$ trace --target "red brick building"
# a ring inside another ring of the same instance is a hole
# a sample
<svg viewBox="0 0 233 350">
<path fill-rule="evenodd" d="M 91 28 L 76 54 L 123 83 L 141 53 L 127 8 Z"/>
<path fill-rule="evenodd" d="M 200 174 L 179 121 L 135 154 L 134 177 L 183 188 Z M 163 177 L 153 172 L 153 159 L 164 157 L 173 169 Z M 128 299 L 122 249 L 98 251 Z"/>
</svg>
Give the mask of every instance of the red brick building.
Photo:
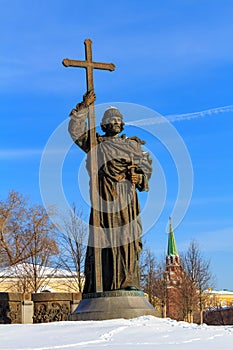
<svg viewBox="0 0 233 350">
<path fill-rule="evenodd" d="M 172 227 L 171 218 L 169 218 L 170 222 L 169 224 L 169 228 L 168 245 L 166 259 L 166 270 L 165 274 L 166 278 L 166 317 L 170 317 L 170 318 L 178 320 L 182 320 L 183 318 L 182 311 L 179 302 L 180 295 L 179 290 L 181 287 L 183 272 L 180 261 L 180 257 L 177 248 L 174 233 Z"/>
</svg>

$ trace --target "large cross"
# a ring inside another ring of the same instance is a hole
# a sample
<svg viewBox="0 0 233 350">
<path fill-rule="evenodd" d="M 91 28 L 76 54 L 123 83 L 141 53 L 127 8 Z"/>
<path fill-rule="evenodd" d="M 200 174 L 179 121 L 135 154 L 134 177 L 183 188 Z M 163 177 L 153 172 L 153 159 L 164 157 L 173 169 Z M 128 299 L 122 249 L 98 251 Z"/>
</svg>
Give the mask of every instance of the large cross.
<svg viewBox="0 0 233 350">
<path fill-rule="evenodd" d="M 102 274 L 101 249 L 98 243 L 98 230 L 99 224 L 98 207 L 99 209 L 98 200 L 98 164 L 96 148 L 97 144 L 96 135 L 96 127 L 95 116 L 94 103 L 88 107 L 88 117 L 90 141 L 90 150 L 91 148 L 90 157 L 91 161 L 90 162 L 91 167 L 90 172 L 91 182 L 91 198 L 93 218 L 93 241 L 95 265 L 95 281 L 93 281 L 95 285 L 95 292 L 103 292 L 102 278 Z M 63 65 L 67 67 L 77 67 L 86 69 L 86 76 L 87 92 L 94 91 L 94 87 L 93 70 L 96 69 L 113 71 L 115 69 L 115 65 L 111 63 L 92 62 L 92 42 L 89 38 L 84 41 L 85 47 L 85 61 L 79 60 L 73 60 L 66 58 L 62 61 Z"/>
<path fill-rule="evenodd" d="M 86 69 L 86 73 L 87 91 L 94 90 L 93 71 L 93 69 L 96 69 L 114 71 L 116 66 L 112 63 L 108 63 L 94 62 L 92 60 L 92 43 L 91 39 L 87 39 L 84 41 L 85 47 L 85 61 L 79 60 L 72 60 L 67 58 L 62 61 L 63 65 L 67 67 L 75 67 L 84 68 Z"/>
</svg>

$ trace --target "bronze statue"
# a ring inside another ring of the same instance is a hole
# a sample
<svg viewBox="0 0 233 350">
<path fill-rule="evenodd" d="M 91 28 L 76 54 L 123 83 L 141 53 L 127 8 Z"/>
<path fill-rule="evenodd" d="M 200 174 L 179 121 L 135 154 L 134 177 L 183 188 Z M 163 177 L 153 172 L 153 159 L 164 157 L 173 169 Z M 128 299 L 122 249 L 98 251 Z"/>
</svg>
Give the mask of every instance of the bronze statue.
<svg viewBox="0 0 233 350">
<path fill-rule="evenodd" d="M 98 252 L 99 268 L 103 292 L 120 289 L 139 289 L 139 269 L 138 262 L 142 246 L 141 239 L 142 227 L 140 219 L 140 208 L 138 200 L 137 191 L 148 191 L 148 182 L 152 172 L 151 161 L 148 153 L 142 151 L 142 146 L 145 142 L 136 136 L 130 137 L 120 134 L 124 128 L 123 116 L 117 108 L 111 107 L 105 111 L 101 124 L 104 135 L 96 134 L 97 183 L 98 205 L 92 203 L 90 223 L 89 241 L 86 254 L 85 269 L 85 280 L 84 293 L 97 292 L 95 284 L 96 276 L 96 252 Z M 87 169 L 90 174 L 91 160 L 90 133 L 86 123 L 89 109 L 94 106 L 95 92 L 91 90 L 85 94 L 83 99 L 70 114 L 69 132 L 73 140 L 87 155 Z M 98 217 L 97 223 L 93 221 L 93 217 Z M 96 240 L 94 236 L 98 235 L 98 245 Z"/>
<path fill-rule="evenodd" d="M 109 108 L 104 114 L 101 125 L 104 135 L 100 135 L 96 133 L 94 102 L 95 100 L 93 72 L 96 69 L 113 71 L 116 66 L 112 63 L 95 62 L 92 58 L 92 42 L 89 38 L 84 41 L 85 47 L 85 60 L 64 59 L 62 63 L 67 67 L 77 67 L 86 69 L 86 78 L 87 92 L 84 96 L 83 101 L 74 108 L 70 115 L 69 131 L 74 142 L 87 153 L 87 167 L 90 177 L 90 184 L 91 210 L 89 224 L 89 237 L 85 265 L 85 280 L 84 293 L 100 292 L 121 289 L 139 289 L 139 271 L 138 262 L 142 246 L 141 241 L 142 228 L 139 215 L 140 209 L 136 190 L 143 191 L 148 191 L 148 183 L 151 173 L 151 161 L 148 154 L 142 151 L 141 145 L 145 143 L 136 136 L 128 138 L 124 135 L 119 135 L 124 128 L 123 117 L 118 109 L 113 107 Z M 88 128 L 85 122 L 88 118 Z"/>
</svg>

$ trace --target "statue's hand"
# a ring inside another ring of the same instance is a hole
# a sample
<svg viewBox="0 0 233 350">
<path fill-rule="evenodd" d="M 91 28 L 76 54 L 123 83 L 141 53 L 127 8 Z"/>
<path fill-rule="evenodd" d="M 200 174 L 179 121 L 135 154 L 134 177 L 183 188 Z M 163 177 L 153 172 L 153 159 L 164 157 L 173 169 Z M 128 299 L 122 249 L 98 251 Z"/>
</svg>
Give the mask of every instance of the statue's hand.
<svg viewBox="0 0 233 350">
<path fill-rule="evenodd" d="M 83 96 L 83 101 L 85 105 L 85 107 L 87 107 L 93 104 L 96 99 L 96 94 L 95 96 L 94 90 L 90 90 L 90 91 L 85 93 Z"/>
<path fill-rule="evenodd" d="M 93 89 L 83 95 L 83 101 L 77 104 L 75 108 L 73 109 L 72 110 L 69 116 L 74 120 L 79 118 L 79 112 L 83 111 L 84 110 L 94 103 L 95 99 L 96 101 L 96 96 Z"/>
<path fill-rule="evenodd" d="M 142 182 L 142 176 L 144 175 L 140 174 L 132 173 L 134 174 L 131 174 L 130 180 L 132 184 L 138 185 L 139 184 Z"/>
</svg>

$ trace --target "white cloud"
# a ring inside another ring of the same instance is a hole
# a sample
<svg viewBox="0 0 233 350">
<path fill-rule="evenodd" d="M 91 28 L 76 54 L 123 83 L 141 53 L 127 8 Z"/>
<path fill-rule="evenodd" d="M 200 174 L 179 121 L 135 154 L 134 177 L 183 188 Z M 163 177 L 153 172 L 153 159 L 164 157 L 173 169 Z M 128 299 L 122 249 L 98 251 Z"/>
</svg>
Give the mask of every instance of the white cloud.
<svg viewBox="0 0 233 350">
<path fill-rule="evenodd" d="M 169 121 L 171 122 L 175 122 L 184 120 L 188 120 L 200 118 L 208 116 L 212 116 L 220 113 L 231 112 L 233 112 L 233 105 L 228 105 L 230 106 L 219 107 L 201 111 L 197 112 L 183 114 L 175 115 L 170 115 L 166 116 Z"/>
<path fill-rule="evenodd" d="M 229 106 L 218 107 L 201 111 L 189 113 L 181 114 L 174 114 L 163 117 L 158 116 L 153 118 L 147 118 L 133 121 L 128 124 L 138 126 L 145 125 L 151 125 L 158 124 L 166 122 L 166 120 L 173 123 L 173 122 L 186 121 L 188 120 L 201 118 L 209 116 L 214 116 L 220 113 L 233 112 L 233 105 L 227 105 Z"/>
</svg>

